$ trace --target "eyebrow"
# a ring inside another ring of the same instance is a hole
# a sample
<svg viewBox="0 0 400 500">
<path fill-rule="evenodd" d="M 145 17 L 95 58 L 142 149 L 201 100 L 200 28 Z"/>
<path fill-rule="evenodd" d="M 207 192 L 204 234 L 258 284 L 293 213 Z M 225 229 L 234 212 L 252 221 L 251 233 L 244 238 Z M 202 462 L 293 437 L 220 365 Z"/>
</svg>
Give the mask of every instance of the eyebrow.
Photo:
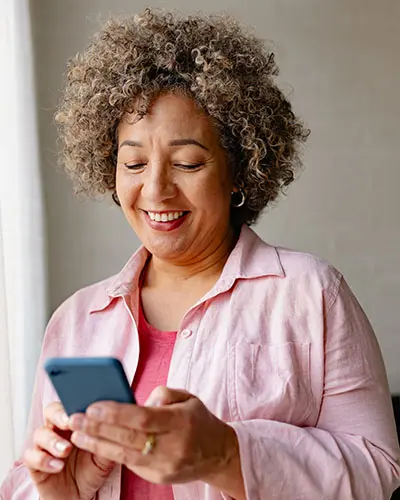
<svg viewBox="0 0 400 500">
<path fill-rule="evenodd" d="M 194 145 L 204 150 L 209 151 L 208 148 L 196 140 L 191 138 L 183 138 L 185 139 L 180 139 L 169 141 L 168 145 L 172 147 L 177 146 Z M 137 147 L 142 148 L 143 144 L 137 141 L 131 140 L 125 140 L 120 144 L 119 149 L 120 149 L 124 146 Z"/>
<path fill-rule="evenodd" d="M 138 147 L 143 147 L 143 144 L 139 142 L 131 140 L 125 140 L 120 144 L 118 149 L 120 149 L 125 146 Z"/>
<path fill-rule="evenodd" d="M 208 148 L 196 140 L 194 139 L 188 138 L 184 138 L 186 139 L 182 139 L 174 140 L 169 142 L 169 146 L 177 146 L 194 145 L 199 147 L 203 149 L 204 150 L 208 151 Z"/>
</svg>

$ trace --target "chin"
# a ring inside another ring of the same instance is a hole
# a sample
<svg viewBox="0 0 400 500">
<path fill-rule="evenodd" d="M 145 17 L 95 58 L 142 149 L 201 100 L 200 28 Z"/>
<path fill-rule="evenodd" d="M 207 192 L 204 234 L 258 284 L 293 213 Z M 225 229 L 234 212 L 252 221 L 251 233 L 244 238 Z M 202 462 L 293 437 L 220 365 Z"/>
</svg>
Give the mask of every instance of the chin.
<svg viewBox="0 0 400 500">
<path fill-rule="evenodd" d="M 157 258 L 165 261 L 178 259 L 186 253 L 188 247 L 187 242 L 183 241 L 182 242 L 182 238 L 172 238 L 163 236 L 165 237 L 146 238 L 143 242 L 148 251 Z"/>
</svg>

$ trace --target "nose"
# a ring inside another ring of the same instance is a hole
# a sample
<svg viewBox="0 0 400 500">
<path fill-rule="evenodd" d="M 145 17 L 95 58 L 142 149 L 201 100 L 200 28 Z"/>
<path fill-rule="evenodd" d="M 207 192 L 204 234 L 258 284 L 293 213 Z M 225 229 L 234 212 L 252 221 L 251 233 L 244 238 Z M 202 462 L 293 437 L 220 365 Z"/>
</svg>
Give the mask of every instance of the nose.
<svg viewBox="0 0 400 500">
<path fill-rule="evenodd" d="M 148 166 L 145 174 L 141 191 L 141 196 L 155 207 L 170 199 L 174 198 L 177 194 L 178 188 L 172 177 L 170 170 L 167 165 L 163 165 L 161 162 L 157 162 Z"/>
</svg>

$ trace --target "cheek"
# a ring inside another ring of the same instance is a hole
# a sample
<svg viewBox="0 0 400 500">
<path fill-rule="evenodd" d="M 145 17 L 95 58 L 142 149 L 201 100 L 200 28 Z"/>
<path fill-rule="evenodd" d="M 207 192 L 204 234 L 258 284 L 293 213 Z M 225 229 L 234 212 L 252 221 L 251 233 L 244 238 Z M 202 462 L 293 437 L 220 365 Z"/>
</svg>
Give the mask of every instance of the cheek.
<svg viewBox="0 0 400 500">
<path fill-rule="evenodd" d="M 125 173 L 117 169 L 116 178 L 116 188 L 117 194 L 122 206 L 128 206 L 132 205 L 135 201 L 138 195 L 139 189 L 139 185 L 136 179 L 132 175 L 128 175 Z"/>
<path fill-rule="evenodd" d="M 210 211 L 215 211 L 222 212 L 229 211 L 231 187 L 229 182 L 230 181 L 216 177 L 218 178 L 207 179 L 205 183 L 200 183 L 196 188 L 196 195 L 199 203 Z"/>
<path fill-rule="evenodd" d="M 228 168 L 221 162 L 215 161 L 217 162 L 211 164 L 197 175 L 195 174 L 192 180 L 190 174 L 187 178 L 187 188 L 198 198 L 203 198 L 204 203 L 211 200 L 218 201 L 222 204 L 225 204 L 230 197 L 230 193 L 233 187 Z"/>
</svg>

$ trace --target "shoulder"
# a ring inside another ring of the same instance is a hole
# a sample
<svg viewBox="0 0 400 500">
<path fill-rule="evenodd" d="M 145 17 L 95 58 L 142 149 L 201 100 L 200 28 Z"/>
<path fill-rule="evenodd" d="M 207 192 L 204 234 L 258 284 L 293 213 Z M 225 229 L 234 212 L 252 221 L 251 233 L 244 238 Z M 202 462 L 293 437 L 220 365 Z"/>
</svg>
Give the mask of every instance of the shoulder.
<svg viewBox="0 0 400 500">
<path fill-rule="evenodd" d="M 320 295 L 322 291 L 325 297 L 329 296 L 329 302 L 333 301 L 338 292 L 343 277 L 341 273 L 331 264 L 325 260 L 312 254 L 269 244 L 250 228 L 243 228 L 239 242 L 238 251 L 240 266 L 239 277 L 252 278 L 248 282 L 248 286 L 273 288 L 276 293 L 280 291 L 298 297 L 300 293 L 305 299 L 307 295 L 313 294 Z"/>
<path fill-rule="evenodd" d="M 138 283 L 142 269 L 145 264 L 148 257 L 148 252 L 142 245 L 134 253 L 119 273 L 91 285 L 82 288 L 76 292 L 63 302 L 55 312 L 50 320 L 54 322 L 67 316 L 74 317 L 81 315 L 87 315 L 91 312 L 106 310 L 107 308 L 115 298 L 127 294 L 131 288 L 133 283 Z"/>
<path fill-rule="evenodd" d="M 282 247 L 274 247 L 276 251 L 286 277 L 295 279 L 307 277 L 319 279 L 323 282 L 340 281 L 342 274 L 329 262 L 315 255 Z"/>
<path fill-rule="evenodd" d="M 53 313 L 47 325 L 42 345 L 42 356 L 47 357 L 86 355 L 94 349 L 98 351 L 106 345 L 108 336 L 104 337 L 106 331 L 103 327 L 104 320 L 111 322 L 120 316 L 113 306 L 119 303 L 108 291 L 115 281 L 115 277 L 111 277 L 80 289 L 64 301 Z M 102 314 L 95 314 L 99 310 Z"/>
<path fill-rule="evenodd" d="M 318 297 L 323 296 L 325 305 L 329 308 L 336 298 L 338 294 L 343 278 L 342 273 L 333 265 L 324 259 L 310 253 L 295 250 L 280 246 L 274 246 L 267 243 L 259 238 L 256 244 L 257 251 L 252 252 L 252 256 L 257 262 L 255 265 L 265 270 L 265 276 L 270 284 L 269 278 L 274 274 L 275 278 L 273 281 L 275 291 L 291 295 L 301 301 L 306 301 L 312 297 L 318 300 Z M 274 260 L 275 264 L 271 265 Z M 280 272 L 276 271 L 280 268 Z"/>
<path fill-rule="evenodd" d="M 313 291 L 318 293 L 319 289 L 326 297 L 328 307 L 335 299 L 339 291 L 343 276 L 341 272 L 330 263 L 323 259 L 312 254 L 281 247 L 274 247 L 277 253 L 287 280 L 292 285 L 300 288 L 305 291 Z"/>
<path fill-rule="evenodd" d="M 56 330 L 61 326 L 72 322 L 74 323 L 78 322 L 95 310 L 100 310 L 106 307 L 112 300 L 108 292 L 115 281 L 117 275 L 115 275 L 80 289 L 74 293 L 63 302 L 60 305 L 53 313 L 49 321 L 47 329 L 47 333 Z"/>
</svg>

